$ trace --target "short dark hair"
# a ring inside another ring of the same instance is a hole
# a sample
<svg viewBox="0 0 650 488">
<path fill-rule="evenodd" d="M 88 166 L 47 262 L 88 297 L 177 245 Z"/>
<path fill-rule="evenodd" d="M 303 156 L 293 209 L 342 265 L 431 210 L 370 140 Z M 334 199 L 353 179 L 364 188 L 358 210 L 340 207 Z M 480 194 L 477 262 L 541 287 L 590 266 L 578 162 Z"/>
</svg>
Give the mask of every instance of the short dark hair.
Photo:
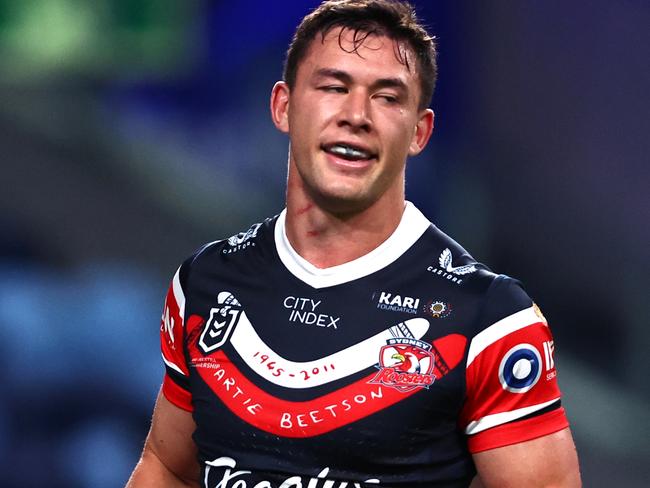
<svg viewBox="0 0 650 488">
<path fill-rule="evenodd" d="M 353 31 L 354 46 L 351 52 L 355 52 L 369 35 L 385 36 L 391 39 L 408 43 L 416 58 L 421 91 L 419 105 L 420 109 L 428 107 L 431 101 L 437 75 L 435 38 L 431 36 L 417 18 L 413 7 L 407 1 L 387 0 L 327 0 L 302 19 L 287 50 L 283 78 L 290 88 L 294 87 L 299 64 L 306 55 L 310 45 L 319 32 L 322 40 L 334 27 L 344 27 L 339 34 L 339 46 L 343 31 L 348 29 Z M 410 69 L 408 60 L 400 50 L 396 48 L 395 53 L 398 60 Z"/>
</svg>

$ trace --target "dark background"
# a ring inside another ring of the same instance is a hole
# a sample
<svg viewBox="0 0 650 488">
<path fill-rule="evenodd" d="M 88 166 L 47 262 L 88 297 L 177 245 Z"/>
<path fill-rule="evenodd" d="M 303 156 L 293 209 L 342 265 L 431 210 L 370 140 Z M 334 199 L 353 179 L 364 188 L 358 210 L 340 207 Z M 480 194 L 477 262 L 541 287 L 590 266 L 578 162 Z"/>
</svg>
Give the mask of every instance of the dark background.
<svg viewBox="0 0 650 488">
<path fill-rule="evenodd" d="M 260 2 L 157 0 L 0 0 L 0 398 L 0 484 L 7 488 L 32 486 L 109 488 L 122 485 L 137 461 L 163 371 L 158 348 L 158 328 L 165 290 L 179 263 L 202 243 L 229 236 L 283 209 L 287 140 L 273 128 L 268 112 L 269 89 L 280 76 L 284 50 L 298 21 L 317 1 Z M 585 487 L 644 487 L 650 484 L 649 370 L 650 224 L 648 116 L 650 3 L 631 0 L 484 2 L 418 1 L 420 15 L 439 39 L 440 80 L 433 100 L 437 127 L 426 153 L 408 163 L 407 195 L 433 221 L 493 269 L 521 279 L 552 325 L 564 399 L 579 451 Z"/>
</svg>

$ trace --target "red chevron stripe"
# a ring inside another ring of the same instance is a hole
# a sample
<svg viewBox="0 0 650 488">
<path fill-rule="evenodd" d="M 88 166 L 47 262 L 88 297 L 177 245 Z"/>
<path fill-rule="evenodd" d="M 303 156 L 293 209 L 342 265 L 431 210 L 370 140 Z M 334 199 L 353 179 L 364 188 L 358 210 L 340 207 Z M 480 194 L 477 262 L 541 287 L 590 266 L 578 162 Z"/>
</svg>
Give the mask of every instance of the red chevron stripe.
<svg viewBox="0 0 650 488">
<path fill-rule="evenodd" d="M 210 355 L 208 361 L 202 360 L 194 361 L 194 366 L 203 380 L 228 408 L 242 420 L 262 430 L 283 437 L 312 437 L 337 429 L 382 410 L 418 392 L 421 388 L 404 393 L 387 386 L 367 383 L 375 377 L 374 372 L 364 378 L 333 392 L 308 401 L 296 402 L 281 399 L 269 394 L 254 384 L 234 365 L 222 350 Z M 438 366 L 434 371 L 437 380 L 458 365 L 463 355 L 467 338 L 456 333 L 434 341 L 433 346 L 443 358 L 448 368 L 443 371 Z M 203 358 L 192 341 L 190 345 L 192 357 Z"/>
</svg>

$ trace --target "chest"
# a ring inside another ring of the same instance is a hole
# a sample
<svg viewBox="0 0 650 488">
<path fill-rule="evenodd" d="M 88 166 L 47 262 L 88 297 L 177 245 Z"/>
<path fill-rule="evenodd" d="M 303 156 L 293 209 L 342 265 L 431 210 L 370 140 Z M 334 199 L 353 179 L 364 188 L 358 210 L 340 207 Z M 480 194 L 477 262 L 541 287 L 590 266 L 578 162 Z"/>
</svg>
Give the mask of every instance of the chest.
<svg viewBox="0 0 650 488">
<path fill-rule="evenodd" d="M 190 366 L 193 401 L 199 430 L 210 431 L 223 443 L 235 445 L 247 434 L 258 441 L 263 438 L 272 446 L 280 442 L 291 445 L 319 437 L 319 446 L 336 445 L 338 454 L 344 445 L 390 446 L 392 439 L 408 436 L 410 446 L 428 443 L 453 431 L 464 393 L 463 360 L 467 344 L 467 328 L 475 316 L 477 304 L 446 287 L 436 287 L 417 276 L 385 275 L 324 289 L 314 289 L 297 280 L 269 272 L 248 276 L 215 276 L 200 280 L 202 285 L 188 296 L 186 307 L 186 352 Z M 232 428 L 232 436 L 225 435 Z"/>
</svg>

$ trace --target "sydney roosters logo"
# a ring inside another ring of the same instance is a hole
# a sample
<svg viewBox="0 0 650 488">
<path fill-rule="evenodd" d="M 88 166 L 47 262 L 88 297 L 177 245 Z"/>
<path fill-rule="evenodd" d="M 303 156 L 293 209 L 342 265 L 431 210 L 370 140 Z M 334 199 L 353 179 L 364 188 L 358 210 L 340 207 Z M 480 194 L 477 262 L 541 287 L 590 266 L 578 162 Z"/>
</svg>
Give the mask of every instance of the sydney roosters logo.
<svg viewBox="0 0 650 488">
<path fill-rule="evenodd" d="M 433 372 L 435 368 L 435 358 L 430 344 L 415 339 L 399 338 L 387 340 L 387 345 L 383 346 L 380 351 L 378 367 L 379 371 L 369 383 L 377 383 L 394 388 L 403 393 L 409 392 L 419 388 L 428 388 L 436 378 Z"/>
</svg>

